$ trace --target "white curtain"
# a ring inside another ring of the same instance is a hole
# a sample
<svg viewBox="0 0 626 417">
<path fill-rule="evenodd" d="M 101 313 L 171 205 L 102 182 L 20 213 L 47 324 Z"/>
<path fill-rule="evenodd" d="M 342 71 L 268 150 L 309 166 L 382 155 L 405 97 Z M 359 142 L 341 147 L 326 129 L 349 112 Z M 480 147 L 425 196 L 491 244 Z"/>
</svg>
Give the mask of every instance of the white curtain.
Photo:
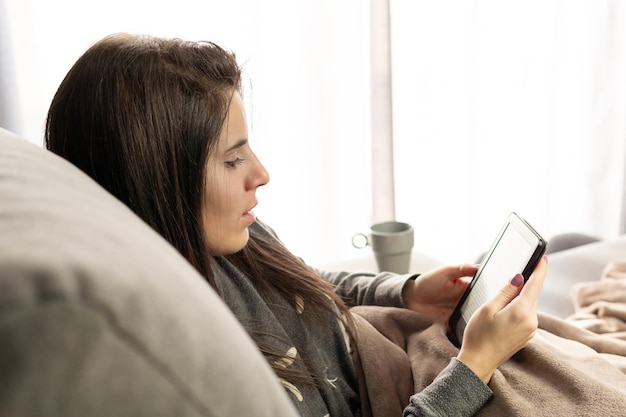
<svg viewBox="0 0 626 417">
<path fill-rule="evenodd" d="M 392 1 L 395 169 L 397 217 L 414 224 L 416 231 L 416 248 L 448 262 L 472 260 L 486 250 L 510 211 L 515 211 L 527 218 L 547 239 L 559 233 L 576 232 L 608 239 L 618 234 L 621 226 L 625 151 L 626 4 L 619 0 L 534 0 L 516 1 L 485 0 L 481 1 Z"/>
<path fill-rule="evenodd" d="M 518 211 L 548 237 L 561 232 L 575 231 L 609 238 L 619 233 L 624 172 L 625 10 L 619 0 L 445 1 L 391 1 L 391 33 L 396 219 L 412 223 L 416 230 L 416 249 L 447 262 L 470 261 L 485 250 L 509 211 Z M 246 101 L 251 122 L 251 143 L 270 172 L 271 183 L 259 191 L 258 215 L 274 227 L 291 249 L 314 266 L 364 254 L 350 245 L 351 235 L 366 230 L 372 220 L 371 170 L 369 2 L 358 0 L 216 0 L 163 2 L 143 0 L 80 1 L 76 0 L 0 0 L 0 54 L 0 109 L 3 126 L 41 144 L 45 114 L 53 94 L 70 66 L 89 45 L 109 32 L 128 31 L 215 41 L 237 53 L 248 77 Z"/>
<path fill-rule="evenodd" d="M 247 77 L 246 88 L 252 145 L 270 173 L 270 183 L 259 191 L 257 215 L 271 225 L 294 252 L 313 265 L 352 256 L 351 235 L 369 226 L 371 217 L 369 111 L 369 6 L 361 0 L 316 0 L 312 1 L 288 0 L 181 0 L 168 2 L 149 0 L 119 0 L 97 1 L 71 0 L 1 0 L 7 27 L 2 27 L 2 49 L 3 81 L 6 74 L 16 74 L 16 83 L 9 82 L 11 91 L 0 94 L 0 100 L 14 110 L 14 116 L 3 125 L 37 143 L 41 143 L 46 111 L 57 87 L 72 64 L 91 43 L 110 33 L 121 31 L 138 32 L 200 40 L 212 40 L 235 52 L 243 65 Z"/>
</svg>

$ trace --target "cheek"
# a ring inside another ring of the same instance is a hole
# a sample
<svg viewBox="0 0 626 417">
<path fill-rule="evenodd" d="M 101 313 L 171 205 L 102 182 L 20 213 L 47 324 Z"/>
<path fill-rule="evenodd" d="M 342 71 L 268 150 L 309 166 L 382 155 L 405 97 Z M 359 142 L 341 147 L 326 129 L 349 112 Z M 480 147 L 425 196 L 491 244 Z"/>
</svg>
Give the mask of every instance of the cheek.
<svg viewBox="0 0 626 417">
<path fill-rule="evenodd" d="M 224 251 L 223 247 L 228 235 L 227 222 L 220 214 L 220 213 L 213 204 L 205 201 L 203 219 L 203 232 L 208 246 L 208 250 L 211 255 L 221 255 Z"/>
<path fill-rule="evenodd" d="M 219 224 L 220 218 L 226 210 L 229 201 L 228 194 L 228 189 L 230 188 L 226 182 L 223 174 L 215 169 L 209 169 L 205 182 L 205 188 L 202 211 L 207 226 L 211 224 Z M 214 161 L 211 166 L 217 165 Z"/>
<path fill-rule="evenodd" d="M 220 229 L 221 219 L 219 203 L 220 201 L 220 194 L 215 183 L 213 182 L 207 181 L 201 210 L 202 218 L 202 223 L 205 235 L 210 246 L 212 246 L 211 241 L 216 239 L 221 233 Z"/>
<path fill-rule="evenodd" d="M 237 204 L 241 197 L 236 193 L 236 188 L 230 186 L 222 182 L 222 186 L 217 186 L 207 187 L 202 209 L 203 223 L 204 234 L 211 254 L 218 255 L 235 252 L 240 249 L 240 245 L 239 241 L 246 238 L 240 235 L 243 232 L 247 233 L 247 230 L 240 230 L 240 220 L 241 214 Z"/>
<path fill-rule="evenodd" d="M 236 210 L 237 204 L 240 200 L 240 196 L 236 193 L 235 188 L 230 186 L 228 183 L 223 182 L 218 185 L 212 186 L 205 194 L 203 209 L 206 217 L 214 220 L 212 221 L 225 221 L 232 216 Z"/>
</svg>

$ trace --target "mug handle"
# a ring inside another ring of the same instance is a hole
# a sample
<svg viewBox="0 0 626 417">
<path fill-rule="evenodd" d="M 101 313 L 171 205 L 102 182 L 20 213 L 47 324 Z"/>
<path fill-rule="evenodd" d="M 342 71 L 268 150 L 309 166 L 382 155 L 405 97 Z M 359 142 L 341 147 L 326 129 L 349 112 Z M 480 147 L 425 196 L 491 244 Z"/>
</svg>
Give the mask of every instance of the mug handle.
<svg viewBox="0 0 626 417">
<path fill-rule="evenodd" d="M 369 245 L 368 236 L 362 233 L 356 233 L 352 238 L 352 244 L 355 248 L 360 249 L 362 249 Z"/>
</svg>

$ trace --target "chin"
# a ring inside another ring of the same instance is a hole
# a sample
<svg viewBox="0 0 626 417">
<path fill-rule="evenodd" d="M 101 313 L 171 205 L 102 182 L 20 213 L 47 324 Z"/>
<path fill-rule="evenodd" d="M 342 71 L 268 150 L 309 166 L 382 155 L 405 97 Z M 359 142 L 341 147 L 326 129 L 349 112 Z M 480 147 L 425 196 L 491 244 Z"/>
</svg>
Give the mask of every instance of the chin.
<svg viewBox="0 0 626 417">
<path fill-rule="evenodd" d="M 241 239 L 237 239 L 236 241 L 232 241 L 230 245 L 229 246 L 229 251 L 228 249 L 229 254 L 235 253 L 241 251 L 247 244 L 249 240 L 249 235 L 247 230 L 246 228 L 245 236 L 242 236 Z"/>
<path fill-rule="evenodd" d="M 230 239 L 226 242 L 222 242 L 218 245 L 214 245 L 213 247 L 209 247 L 209 251 L 212 256 L 223 256 L 233 254 L 238 252 L 242 250 L 247 244 L 249 240 L 249 234 L 246 228 L 246 232 L 240 236 L 236 238 Z"/>
</svg>

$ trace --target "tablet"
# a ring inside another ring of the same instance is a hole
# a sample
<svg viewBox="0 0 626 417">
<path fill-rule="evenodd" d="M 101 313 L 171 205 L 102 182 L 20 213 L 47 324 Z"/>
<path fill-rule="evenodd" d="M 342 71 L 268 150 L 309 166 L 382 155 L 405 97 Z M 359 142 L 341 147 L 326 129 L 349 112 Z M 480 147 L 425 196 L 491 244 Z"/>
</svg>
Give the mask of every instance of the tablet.
<svg viewBox="0 0 626 417">
<path fill-rule="evenodd" d="M 451 316 L 450 323 L 453 340 L 460 347 L 467 323 L 476 310 L 487 301 L 493 298 L 508 281 L 518 273 L 522 274 L 526 282 L 545 252 L 547 242 L 532 228 L 530 224 L 515 213 L 511 213 L 504 224 L 491 247 L 483 259 L 475 275 Z"/>
</svg>

